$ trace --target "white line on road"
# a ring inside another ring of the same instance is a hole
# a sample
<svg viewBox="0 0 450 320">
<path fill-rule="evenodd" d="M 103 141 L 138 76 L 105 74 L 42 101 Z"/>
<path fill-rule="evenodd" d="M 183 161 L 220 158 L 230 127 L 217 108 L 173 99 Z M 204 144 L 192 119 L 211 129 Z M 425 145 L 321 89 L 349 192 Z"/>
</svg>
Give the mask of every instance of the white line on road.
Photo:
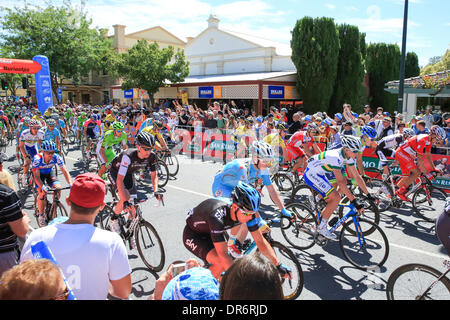
<svg viewBox="0 0 450 320">
<path fill-rule="evenodd" d="M 401 249 L 410 251 L 434 257 L 437 258 L 444 259 L 448 258 L 444 255 L 442 255 L 428 252 L 421 250 L 408 247 L 389 242 L 390 247 L 395 247 Z M 168 185 L 166 186 L 168 187 L 189 193 L 190 193 L 208 198 L 212 198 L 212 195 L 209 195 L 197 192 L 179 187 Z"/>
</svg>

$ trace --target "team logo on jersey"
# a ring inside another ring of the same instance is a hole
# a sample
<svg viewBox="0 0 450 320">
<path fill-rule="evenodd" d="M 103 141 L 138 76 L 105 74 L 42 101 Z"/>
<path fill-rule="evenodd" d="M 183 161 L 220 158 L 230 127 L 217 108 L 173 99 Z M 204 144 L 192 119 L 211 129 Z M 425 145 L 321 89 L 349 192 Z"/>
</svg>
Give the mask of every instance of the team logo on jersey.
<svg viewBox="0 0 450 320">
<path fill-rule="evenodd" d="M 222 190 L 218 189 L 220 190 L 218 190 L 214 193 L 215 197 L 222 197 L 223 193 Z"/>
</svg>

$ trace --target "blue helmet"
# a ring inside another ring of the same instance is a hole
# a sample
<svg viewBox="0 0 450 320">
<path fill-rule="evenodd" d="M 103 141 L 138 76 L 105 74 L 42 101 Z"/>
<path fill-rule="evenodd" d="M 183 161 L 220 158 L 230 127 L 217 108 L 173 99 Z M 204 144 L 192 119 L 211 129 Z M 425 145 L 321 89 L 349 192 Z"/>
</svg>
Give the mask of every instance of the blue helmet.
<svg viewBox="0 0 450 320">
<path fill-rule="evenodd" d="M 43 151 L 47 151 L 52 152 L 53 150 L 53 152 L 57 150 L 57 147 L 55 142 L 51 140 L 46 140 L 42 142 L 41 147 Z"/>
<path fill-rule="evenodd" d="M 232 190 L 231 197 L 232 201 L 240 207 L 249 211 L 254 211 L 254 212 L 258 211 L 261 203 L 261 196 L 259 192 L 255 188 L 249 184 L 240 181 L 236 187 Z"/>
<path fill-rule="evenodd" d="M 377 135 L 377 131 L 372 127 L 367 125 L 363 127 L 362 126 L 361 134 L 366 136 L 372 139 L 376 137 Z"/>
</svg>

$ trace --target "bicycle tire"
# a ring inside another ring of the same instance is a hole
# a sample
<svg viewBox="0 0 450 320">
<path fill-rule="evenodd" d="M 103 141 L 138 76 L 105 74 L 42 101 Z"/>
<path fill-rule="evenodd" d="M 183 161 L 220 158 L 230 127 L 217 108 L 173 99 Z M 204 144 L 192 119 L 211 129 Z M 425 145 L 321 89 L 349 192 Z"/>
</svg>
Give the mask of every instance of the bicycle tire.
<svg viewBox="0 0 450 320">
<path fill-rule="evenodd" d="M 310 209 L 314 209 L 315 207 L 314 199 L 314 195 L 310 187 L 304 183 L 303 183 L 293 188 L 295 189 L 292 190 L 291 196 L 288 202 L 289 204 L 292 203 L 301 203 L 308 206 Z"/>
<path fill-rule="evenodd" d="M 136 227 L 134 234 L 139 255 L 144 263 L 147 267 L 155 272 L 159 272 L 163 269 L 165 262 L 165 253 L 162 241 L 156 230 L 151 223 L 145 220 L 141 220 Z M 155 262 L 149 260 L 153 253 L 149 255 L 144 253 L 143 250 L 153 246 L 158 246 L 159 250 L 160 258 L 157 258 Z M 144 240 L 145 234 L 149 237 Z M 145 228 L 146 232 L 143 231 L 142 228 Z"/>
<path fill-rule="evenodd" d="M 439 188 L 432 186 L 424 186 L 424 188 L 417 189 L 412 198 L 412 206 L 415 213 L 420 217 L 426 221 L 435 223 L 437 218 L 444 210 L 447 196 L 446 192 Z M 428 198 L 426 192 L 429 191 L 431 197 L 432 203 L 429 203 Z"/>
<path fill-rule="evenodd" d="M 96 222 L 100 228 L 106 230 L 110 231 L 109 225 L 109 221 L 112 213 L 114 213 L 113 209 L 109 205 L 105 205 L 103 209 L 99 211 L 99 212 L 95 220 L 95 224 Z"/>
<path fill-rule="evenodd" d="M 277 187 L 279 192 L 282 193 L 287 193 L 292 192 L 295 186 L 293 181 L 292 180 L 286 172 L 278 172 L 272 176 L 272 180 L 275 184 Z"/>
<path fill-rule="evenodd" d="M 392 189 L 390 184 L 385 181 L 379 180 L 367 180 L 366 185 L 370 193 L 379 200 L 379 203 L 376 205 L 379 212 L 384 212 L 391 208 L 392 204 L 392 200 L 395 199 L 395 195 Z"/>
<path fill-rule="evenodd" d="M 61 202 L 56 202 L 58 203 L 53 203 L 50 212 L 51 212 L 51 216 L 50 217 L 46 217 L 49 222 L 56 218 L 56 217 L 67 216 L 68 216 L 67 210 Z"/>
<path fill-rule="evenodd" d="M 362 248 L 359 243 L 360 237 L 347 231 L 351 229 L 345 227 L 345 224 L 352 224 L 354 219 L 344 222 L 344 227 L 341 231 L 339 239 L 339 244 L 342 252 L 347 261 L 359 269 L 367 271 L 381 267 L 387 260 L 389 253 L 389 243 L 387 237 L 380 227 L 369 220 L 362 218 L 357 218 L 359 223 L 368 224 L 372 225 L 375 229 L 374 232 L 364 236 L 365 243 Z M 372 263 L 369 258 L 369 263 L 362 264 L 355 260 L 366 260 L 365 256 L 361 259 L 362 255 L 366 252 L 369 247 L 376 248 L 383 240 L 384 246 L 384 250 L 381 254 L 381 258 L 373 258 L 375 255 L 380 257 L 380 252 L 375 253 L 371 252 L 368 256 L 376 260 Z M 355 250 L 351 251 L 347 249 L 357 248 Z M 346 250 L 347 243 L 350 244 Z M 376 236 L 376 232 L 378 232 L 379 236 Z M 356 241 L 354 241 L 356 237 Z"/>
<path fill-rule="evenodd" d="M 170 178 L 169 171 L 166 164 L 161 160 L 158 160 L 157 165 L 158 183 L 158 187 L 161 188 L 165 187 L 167 184 Z"/>
<path fill-rule="evenodd" d="M 365 211 L 363 215 L 363 217 L 373 222 L 374 222 L 375 225 L 379 225 L 380 218 L 380 214 L 378 210 L 378 207 L 370 200 L 364 197 L 364 207 Z M 344 224 L 343 227 L 348 229 L 346 230 L 351 233 L 353 235 L 357 234 L 354 228 L 351 227 L 355 225 L 353 224 Z M 363 230 L 363 235 L 368 235 L 375 231 L 375 227 L 372 227 L 367 230 Z M 344 215 L 344 209 L 351 210 L 343 207 L 339 207 L 338 214 L 341 219 Z M 347 197 L 345 199 L 348 201 Z"/>
<path fill-rule="evenodd" d="M 404 297 L 405 296 L 400 296 L 397 290 L 412 294 L 415 300 L 417 300 L 433 282 L 439 278 L 443 273 L 429 266 L 416 263 L 410 264 L 402 265 L 392 272 L 388 279 L 386 286 L 386 296 L 388 300 L 411 300 Z M 437 293 L 442 292 L 442 295 L 446 300 L 450 299 L 450 280 L 446 277 L 444 277 L 429 291 L 438 296 L 442 296 Z M 403 291 L 403 284 L 399 279 L 407 273 L 409 273 L 405 279 L 405 288 Z M 430 277 L 430 281 L 418 280 L 418 277 L 422 277 L 426 275 Z M 424 287 L 420 288 L 418 291 L 412 290 L 412 287 L 418 287 L 424 284 Z M 413 271 L 417 271 L 417 276 L 413 276 Z"/>
<path fill-rule="evenodd" d="M 318 225 L 316 217 L 310 208 L 302 204 L 297 203 L 293 203 L 286 206 L 286 210 L 291 211 L 295 215 L 295 219 L 291 221 L 287 222 L 287 219 L 282 219 L 283 224 L 282 225 L 281 232 L 286 241 L 295 248 L 301 250 L 305 250 L 311 248 L 315 243 L 315 235 L 313 231 Z"/>
<path fill-rule="evenodd" d="M 179 171 L 179 162 L 176 156 L 177 155 L 169 155 L 165 157 L 165 162 L 169 170 L 169 175 L 173 177 L 175 177 Z"/>
</svg>

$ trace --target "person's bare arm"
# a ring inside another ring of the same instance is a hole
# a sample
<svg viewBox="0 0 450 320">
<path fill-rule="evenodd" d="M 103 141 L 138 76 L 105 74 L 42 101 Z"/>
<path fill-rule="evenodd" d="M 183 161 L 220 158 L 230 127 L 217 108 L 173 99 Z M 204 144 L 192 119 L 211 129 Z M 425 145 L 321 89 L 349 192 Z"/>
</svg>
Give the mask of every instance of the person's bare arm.
<svg viewBox="0 0 450 320">
<path fill-rule="evenodd" d="M 132 288 L 131 274 L 128 274 L 128 275 L 118 280 L 110 280 L 111 287 L 110 288 L 110 294 L 115 297 L 122 299 L 128 299 L 129 296 L 131 292 Z"/>
<path fill-rule="evenodd" d="M 22 211 L 23 217 L 14 221 L 10 222 L 8 222 L 8 224 L 14 234 L 22 238 L 24 238 L 28 231 L 29 227 L 30 218 L 28 217 L 24 211 Z"/>
</svg>

